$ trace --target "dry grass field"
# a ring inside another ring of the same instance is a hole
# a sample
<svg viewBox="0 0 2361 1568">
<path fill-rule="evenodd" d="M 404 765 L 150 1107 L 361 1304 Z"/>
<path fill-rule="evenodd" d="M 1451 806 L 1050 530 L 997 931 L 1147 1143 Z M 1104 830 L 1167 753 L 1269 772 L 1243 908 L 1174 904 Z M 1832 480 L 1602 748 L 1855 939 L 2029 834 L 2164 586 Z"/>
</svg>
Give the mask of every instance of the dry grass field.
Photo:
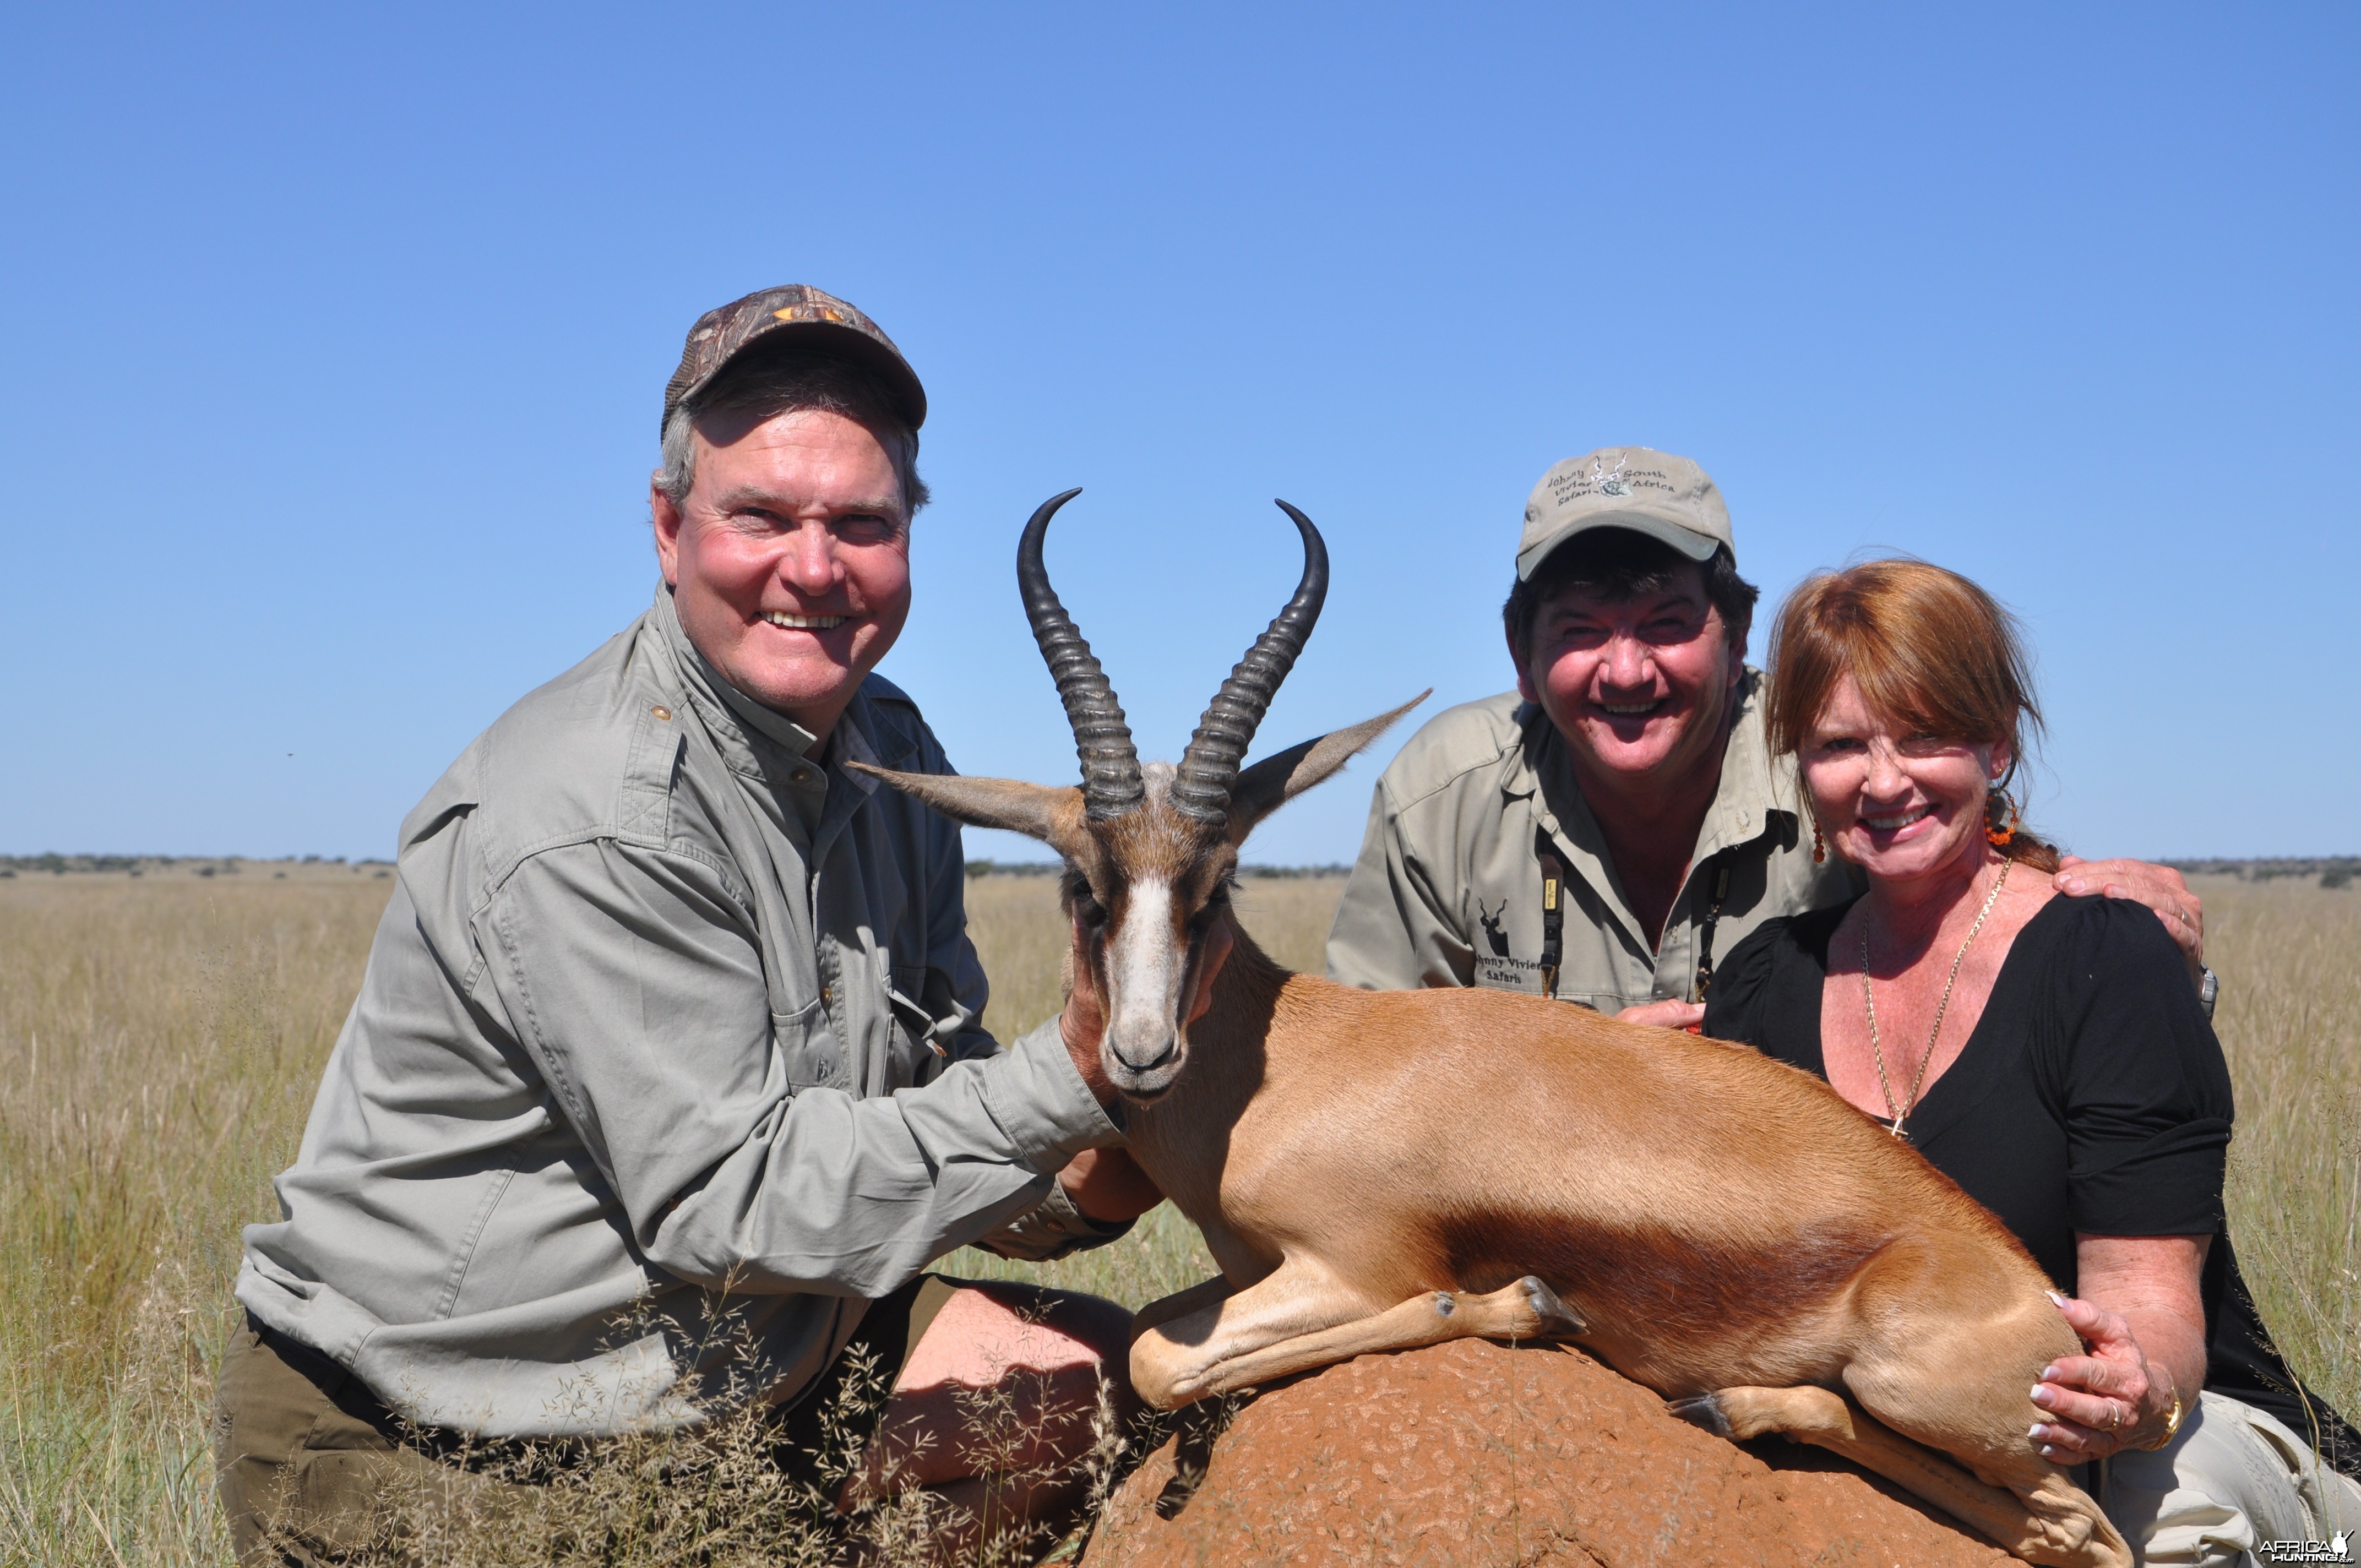
<svg viewBox="0 0 2361 1568">
<path fill-rule="evenodd" d="M 0 1562 L 69 1565 L 227 1564 L 225 1539 L 210 1497 L 209 1377 L 234 1312 L 228 1293 L 240 1224 L 274 1212 L 268 1180 L 293 1154 L 319 1069 L 350 1000 L 389 884 L 370 869 L 247 865 L 236 875 L 39 875 L 0 880 Z M 2208 878 L 2213 962 L 2225 978 L 2219 1025 L 2238 1084 L 2241 1121 L 2233 1159 L 2231 1222 L 2266 1315 L 2299 1369 L 2350 1412 L 2361 1402 L 2361 893 Z M 1005 1038 L 1054 1008 L 1060 935 L 1049 879 L 1007 877 L 972 883 L 972 920 L 989 970 L 1000 980 L 989 1022 Z M 1098 1291 L 1134 1304 L 1200 1278 L 1208 1270 L 1192 1232 L 1166 1208 L 1114 1247 L 1036 1269 L 963 1252 L 941 1265 L 948 1272 L 1030 1277 Z M 1337 883 L 1255 881 L 1242 900 L 1248 926 L 1284 961 L 1315 967 Z"/>
</svg>

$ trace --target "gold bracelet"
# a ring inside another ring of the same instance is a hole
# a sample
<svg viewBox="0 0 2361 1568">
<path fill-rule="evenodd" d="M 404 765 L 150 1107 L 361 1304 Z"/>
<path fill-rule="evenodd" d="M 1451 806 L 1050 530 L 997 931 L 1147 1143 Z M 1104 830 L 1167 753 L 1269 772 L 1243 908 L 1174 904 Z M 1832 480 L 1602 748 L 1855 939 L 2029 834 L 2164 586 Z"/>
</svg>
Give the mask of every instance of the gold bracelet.
<svg viewBox="0 0 2361 1568">
<path fill-rule="evenodd" d="M 2174 1440 L 2182 1422 L 2185 1413 L 2183 1404 L 2176 1387 L 2171 1409 L 2168 1416 L 2165 1431 L 2158 1441 L 2146 1446 L 2146 1451 L 2152 1452 L 2162 1449 Z"/>
</svg>

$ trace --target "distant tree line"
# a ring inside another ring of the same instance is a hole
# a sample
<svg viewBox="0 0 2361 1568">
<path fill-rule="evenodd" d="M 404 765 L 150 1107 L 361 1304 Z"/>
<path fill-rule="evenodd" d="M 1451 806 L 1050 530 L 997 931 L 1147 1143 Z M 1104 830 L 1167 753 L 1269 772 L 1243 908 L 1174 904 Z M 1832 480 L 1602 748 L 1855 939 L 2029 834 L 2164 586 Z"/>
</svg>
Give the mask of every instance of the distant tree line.
<svg viewBox="0 0 2361 1568">
<path fill-rule="evenodd" d="M 1061 862 L 1046 861 L 1000 861 L 988 859 L 972 859 L 966 861 L 966 874 L 971 878 L 995 876 L 1051 876 L 1064 871 Z M 1346 876 L 1351 871 L 1350 865 L 1334 863 L 1319 865 L 1288 866 L 1245 864 L 1238 867 L 1238 874 L 1243 878 L 1282 880 Z"/>
<path fill-rule="evenodd" d="M 189 871 L 199 876 L 237 875 L 245 866 L 261 869 L 295 864 L 350 866 L 357 873 L 368 868 L 385 874 L 391 862 L 371 859 L 347 862 L 345 857 L 301 856 L 264 861 L 243 857 L 191 857 L 110 854 L 51 854 L 0 857 L 0 879 L 33 874 L 107 873 L 139 875 L 151 871 Z M 2169 860 L 2163 862 L 2187 874 L 2229 875 L 2257 883 L 2282 878 L 2317 878 L 2323 889 L 2348 888 L 2361 872 L 2361 855 L 2309 858 Z M 1056 875 L 1063 869 L 1058 861 L 974 859 L 965 862 L 968 877 Z M 1247 864 L 1238 868 L 1242 878 L 1283 880 L 1345 876 L 1352 867 L 1340 863 L 1290 866 Z"/>
<path fill-rule="evenodd" d="M 368 869 L 384 872 L 392 862 L 371 859 L 347 862 L 346 858 L 309 855 L 264 861 L 243 857 L 190 857 L 109 854 L 51 854 L 0 857 L 0 879 L 31 874 L 126 873 L 136 876 L 150 871 L 188 870 L 200 876 L 239 875 L 243 867 L 267 868 L 294 864 L 351 866 L 356 872 Z M 2229 875 L 2257 883 L 2282 878 L 2317 878 L 2323 889 L 2348 888 L 2361 872 L 2361 855 L 2309 858 L 2169 860 L 2163 862 L 2187 874 Z M 1352 867 L 1340 863 L 1290 866 L 1247 864 L 1238 868 L 1242 878 L 1283 880 L 1345 876 Z M 1055 876 L 1063 868 L 1053 861 L 1005 861 L 976 858 L 966 862 L 967 876 Z"/>
<path fill-rule="evenodd" d="M 2319 885 L 2326 890 L 2349 887 L 2361 869 L 2361 856 L 2235 860 L 2216 859 L 2168 861 L 2163 862 L 2186 874 L 2233 875 L 2246 881 L 2266 882 L 2277 879 L 2319 877 Z"/>
<path fill-rule="evenodd" d="M 242 868 L 268 869 L 291 865 L 347 865 L 346 857 L 324 858 L 314 854 L 270 861 L 238 857 L 200 857 L 106 854 L 61 854 L 53 852 L 28 856 L 0 855 L 0 879 L 36 874 L 63 876 L 72 873 L 126 873 L 136 878 L 150 872 L 188 871 L 200 877 L 241 874 Z M 371 859 L 348 862 L 355 872 L 375 868 L 379 875 L 390 875 L 390 862 Z"/>
</svg>

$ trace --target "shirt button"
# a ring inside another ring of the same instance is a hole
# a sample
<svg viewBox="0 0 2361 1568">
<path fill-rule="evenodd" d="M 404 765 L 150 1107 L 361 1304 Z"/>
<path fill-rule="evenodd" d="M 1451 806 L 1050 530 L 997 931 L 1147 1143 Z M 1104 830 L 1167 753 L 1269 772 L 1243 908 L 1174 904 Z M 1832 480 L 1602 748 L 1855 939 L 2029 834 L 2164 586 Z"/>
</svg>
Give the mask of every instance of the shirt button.
<svg viewBox="0 0 2361 1568">
<path fill-rule="evenodd" d="M 790 774 L 791 782 L 797 784 L 808 784 L 815 776 L 813 770 L 808 767 L 798 766 Z"/>
<path fill-rule="evenodd" d="M 825 985 L 820 990 L 819 998 L 824 1007 L 832 1005 L 832 988 Z"/>
<path fill-rule="evenodd" d="M 672 715 L 668 707 L 661 705 L 651 707 L 650 712 L 657 720 L 668 722 L 671 718 Z"/>
</svg>

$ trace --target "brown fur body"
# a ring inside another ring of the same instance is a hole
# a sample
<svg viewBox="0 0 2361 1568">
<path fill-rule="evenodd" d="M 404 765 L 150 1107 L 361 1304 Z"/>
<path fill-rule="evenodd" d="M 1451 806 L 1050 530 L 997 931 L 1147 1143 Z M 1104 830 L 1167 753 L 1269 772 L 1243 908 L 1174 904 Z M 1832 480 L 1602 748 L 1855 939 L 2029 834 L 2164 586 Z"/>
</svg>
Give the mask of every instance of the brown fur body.
<svg viewBox="0 0 2361 1568">
<path fill-rule="evenodd" d="M 2013 1234 L 1918 1156 L 1811 1076 L 1744 1050 L 1531 997 L 1474 990 L 1374 994 L 1274 968 L 1244 940 L 1218 980 L 1213 1008 L 1190 1029 L 1194 1066 L 1161 1100 L 1128 1112 L 1132 1155 L 1201 1230 L 1230 1282 L 1249 1286 L 1291 1257 L 1310 1259 L 1380 1310 L 1424 1290 L 1491 1290 L 1536 1273 L 1591 1325 L 1583 1342 L 1624 1374 L 1673 1397 L 1741 1384 L 1834 1383 L 1854 1357 L 1842 1321 L 1888 1309 L 1887 1276 L 1906 1273 L 1909 1300 L 1941 1288 L 1948 1310 L 2041 1325 L 2006 1378 L 2019 1404 L 2048 1358 L 2080 1353 L 2079 1343 L 2042 1294 L 2050 1284 Z"/>
<path fill-rule="evenodd" d="M 1805 1387 L 1845 1394 L 1886 1427 L 1956 1458 L 1987 1485 L 2030 1501 L 2070 1493 L 2085 1526 L 2015 1539 L 1974 1520 L 2033 1561 L 2116 1562 L 2103 1519 L 2032 1447 L 2029 1390 L 2048 1363 L 2081 1348 L 2045 1294 L 2050 1283 L 2012 1234 L 1922 1158 L 1813 1077 L 1746 1050 L 1532 997 L 1471 990 L 1371 993 L 1278 969 L 1239 932 L 1208 1012 L 1189 1028 L 1191 1067 L 1161 1098 L 1128 1111 L 1132 1156 L 1204 1234 L 1224 1280 L 1141 1313 L 1133 1375 L 1149 1400 L 1169 1406 L 1228 1388 L 1280 1339 L 1378 1315 L 1429 1292 L 1484 1297 L 1535 1275 L 1582 1321 L 1576 1340 L 1605 1363 L 1670 1398 Z"/>
</svg>

